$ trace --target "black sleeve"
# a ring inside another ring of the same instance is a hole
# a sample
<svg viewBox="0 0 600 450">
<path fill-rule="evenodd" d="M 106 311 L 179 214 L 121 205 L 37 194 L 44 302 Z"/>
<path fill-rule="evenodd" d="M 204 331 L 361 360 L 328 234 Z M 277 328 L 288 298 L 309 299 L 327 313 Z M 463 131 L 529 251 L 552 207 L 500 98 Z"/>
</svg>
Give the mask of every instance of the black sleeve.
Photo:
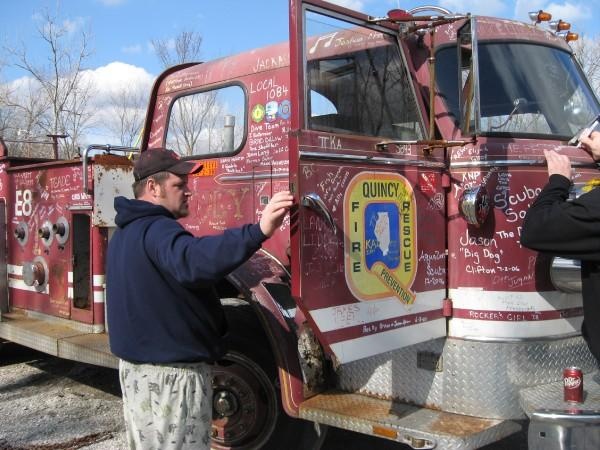
<svg viewBox="0 0 600 450">
<path fill-rule="evenodd" d="M 582 195 L 573 201 L 567 201 L 569 193 L 570 181 L 562 175 L 552 175 L 548 182 L 526 214 L 521 232 L 520 241 L 521 245 L 541 252 L 545 252 L 568 258 L 600 261 L 600 189 L 595 189 Z"/>
</svg>

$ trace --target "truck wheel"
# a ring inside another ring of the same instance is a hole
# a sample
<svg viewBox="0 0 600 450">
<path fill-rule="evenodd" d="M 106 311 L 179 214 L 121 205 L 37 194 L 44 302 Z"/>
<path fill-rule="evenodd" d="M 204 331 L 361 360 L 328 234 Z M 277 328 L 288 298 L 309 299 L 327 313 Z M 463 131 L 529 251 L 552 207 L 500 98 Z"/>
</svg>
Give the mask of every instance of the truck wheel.
<svg viewBox="0 0 600 450">
<path fill-rule="evenodd" d="M 317 449 L 324 438 L 324 433 L 317 433 L 313 423 L 289 417 L 282 408 L 277 372 L 269 345 L 249 305 L 245 303 L 225 308 L 229 324 L 229 351 L 224 358 L 214 366 L 213 383 L 213 401 L 212 448 L 221 450 L 278 449 Z"/>
</svg>

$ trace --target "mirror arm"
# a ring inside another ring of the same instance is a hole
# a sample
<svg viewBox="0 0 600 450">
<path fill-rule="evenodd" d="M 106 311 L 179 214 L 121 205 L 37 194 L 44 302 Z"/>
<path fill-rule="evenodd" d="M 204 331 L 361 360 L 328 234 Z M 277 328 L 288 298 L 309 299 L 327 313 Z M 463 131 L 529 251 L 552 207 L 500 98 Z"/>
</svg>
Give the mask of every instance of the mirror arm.
<svg viewBox="0 0 600 450">
<path fill-rule="evenodd" d="M 429 105 L 429 140 L 433 142 L 435 135 L 434 127 L 435 125 L 435 88 L 436 84 L 435 77 L 435 54 L 434 50 L 435 36 L 435 27 L 430 28 L 430 54 L 428 59 L 429 67 L 430 82 L 429 89 L 430 98 Z"/>
</svg>

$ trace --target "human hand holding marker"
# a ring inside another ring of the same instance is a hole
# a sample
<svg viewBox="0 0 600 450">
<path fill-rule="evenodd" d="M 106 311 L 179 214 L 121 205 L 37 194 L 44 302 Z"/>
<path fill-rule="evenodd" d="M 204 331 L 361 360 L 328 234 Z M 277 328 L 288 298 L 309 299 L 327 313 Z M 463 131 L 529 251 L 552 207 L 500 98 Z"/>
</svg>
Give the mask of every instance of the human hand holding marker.
<svg viewBox="0 0 600 450">
<path fill-rule="evenodd" d="M 582 148 L 590 153 L 595 161 L 600 161 L 600 132 L 596 131 L 592 131 L 590 135 L 583 135 L 580 139 L 580 144 L 581 148 Z"/>
</svg>

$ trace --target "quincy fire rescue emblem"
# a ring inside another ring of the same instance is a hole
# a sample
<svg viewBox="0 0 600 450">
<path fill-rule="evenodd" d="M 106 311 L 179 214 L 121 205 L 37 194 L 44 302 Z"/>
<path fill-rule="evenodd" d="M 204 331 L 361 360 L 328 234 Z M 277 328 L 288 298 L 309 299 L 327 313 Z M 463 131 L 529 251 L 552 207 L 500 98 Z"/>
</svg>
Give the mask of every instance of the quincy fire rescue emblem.
<svg viewBox="0 0 600 450">
<path fill-rule="evenodd" d="M 344 205 L 344 216 L 345 228 L 348 239 L 345 244 L 345 274 L 348 285 L 354 296 L 361 301 L 395 298 L 407 305 L 411 305 L 415 299 L 415 293 L 410 289 L 416 272 L 416 209 L 413 191 L 408 181 L 401 175 L 390 173 L 362 172 L 352 179 L 345 194 Z"/>
</svg>

